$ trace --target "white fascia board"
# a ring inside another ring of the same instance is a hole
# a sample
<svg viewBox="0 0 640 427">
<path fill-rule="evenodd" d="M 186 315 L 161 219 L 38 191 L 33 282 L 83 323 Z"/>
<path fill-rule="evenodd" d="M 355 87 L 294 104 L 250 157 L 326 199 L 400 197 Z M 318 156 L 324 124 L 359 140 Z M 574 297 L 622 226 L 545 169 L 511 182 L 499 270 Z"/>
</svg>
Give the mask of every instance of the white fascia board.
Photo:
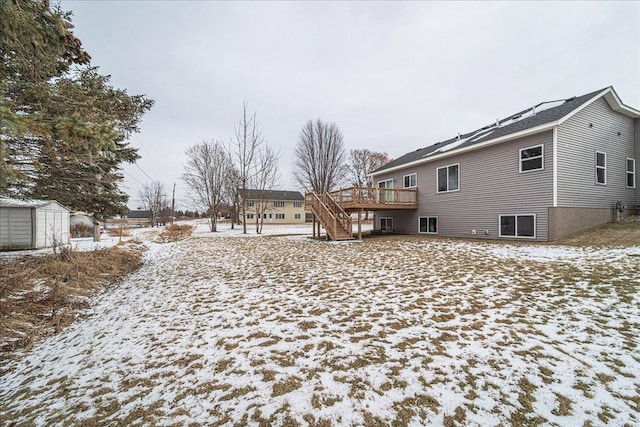
<svg viewBox="0 0 640 427">
<path fill-rule="evenodd" d="M 640 118 L 640 111 L 634 109 L 623 104 L 613 88 L 614 87 L 609 87 L 586 102 L 559 120 L 559 124 L 563 123 L 594 102 L 602 97 L 604 97 L 612 110 L 633 118 Z"/>
<path fill-rule="evenodd" d="M 377 172 L 370 173 L 370 176 L 376 176 L 419 165 L 460 154 L 516 139 L 550 130 L 558 125 L 560 121 L 553 121 L 539 126 L 527 129 L 477 144 L 453 150 L 447 152 L 417 160 Z"/>
<path fill-rule="evenodd" d="M 613 88 L 610 88 L 611 90 L 603 95 L 613 110 L 633 118 L 640 118 L 640 111 L 626 105 L 622 103 L 622 102 Z"/>
</svg>

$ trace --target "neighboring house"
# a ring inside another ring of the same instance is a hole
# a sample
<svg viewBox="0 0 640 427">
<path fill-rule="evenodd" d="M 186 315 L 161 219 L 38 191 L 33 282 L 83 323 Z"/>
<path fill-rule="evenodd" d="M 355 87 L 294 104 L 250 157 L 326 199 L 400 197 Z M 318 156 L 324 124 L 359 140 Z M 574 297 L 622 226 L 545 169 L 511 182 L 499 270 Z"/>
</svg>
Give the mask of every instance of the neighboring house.
<svg viewBox="0 0 640 427">
<path fill-rule="evenodd" d="M 149 210 L 130 210 L 126 216 L 125 215 L 127 225 L 133 227 L 146 227 L 151 226 L 151 221 L 150 219 L 151 215 Z"/>
<path fill-rule="evenodd" d="M 264 214 L 264 223 L 275 223 L 284 224 L 305 223 L 306 219 L 304 207 L 304 197 L 300 192 L 296 191 L 264 190 L 247 190 L 247 207 L 246 220 L 248 224 L 253 223 Z"/>
<path fill-rule="evenodd" d="M 69 243 L 70 211 L 55 201 L 0 199 L 0 250 L 37 249 L 51 247 L 55 245 L 64 245 Z"/>
<path fill-rule="evenodd" d="M 542 241 L 552 241 L 589 227 L 614 220 L 616 202 L 626 206 L 626 215 L 640 203 L 636 163 L 640 157 L 640 111 L 623 104 L 613 88 L 609 87 L 581 96 L 558 101 L 544 102 L 477 130 L 406 154 L 373 172 L 372 177 L 378 189 L 400 188 L 417 190 L 417 207 L 413 209 L 375 211 L 374 229 L 411 234 L 424 233 L 455 237 L 526 239 Z"/>
</svg>

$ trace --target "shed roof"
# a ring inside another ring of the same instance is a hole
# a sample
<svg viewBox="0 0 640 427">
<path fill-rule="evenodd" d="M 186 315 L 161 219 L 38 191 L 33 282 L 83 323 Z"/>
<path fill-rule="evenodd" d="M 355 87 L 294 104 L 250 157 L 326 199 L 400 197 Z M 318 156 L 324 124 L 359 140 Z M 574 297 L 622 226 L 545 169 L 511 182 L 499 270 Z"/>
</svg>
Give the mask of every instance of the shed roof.
<svg viewBox="0 0 640 427">
<path fill-rule="evenodd" d="M 247 189 L 247 200 L 253 200 L 262 199 L 266 200 L 289 201 L 304 201 L 304 196 L 299 191 L 279 190 L 263 190 Z"/>
<path fill-rule="evenodd" d="M 70 210 L 63 206 L 55 200 L 40 200 L 22 199 L 0 198 L 0 207 L 15 208 L 39 208 L 48 206 L 54 204 L 60 208 L 68 211 Z"/>
<path fill-rule="evenodd" d="M 372 175 L 395 169 L 400 169 L 406 165 L 426 162 L 437 156 L 442 157 L 454 154 L 466 148 L 484 143 L 488 144 L 514 138 L 527 133 L 541 132 L 549 129 L 559 124 L 598 98 L 605 97 L 612 109 L 626 115 L 636 118 L 640 117 L 640 112 L 623 104 L 611 86 L 579 96 L 563 99 L 542 102 L 481 128 L 408 153 L 390 162 L 374 171 Z"/>
</svg>

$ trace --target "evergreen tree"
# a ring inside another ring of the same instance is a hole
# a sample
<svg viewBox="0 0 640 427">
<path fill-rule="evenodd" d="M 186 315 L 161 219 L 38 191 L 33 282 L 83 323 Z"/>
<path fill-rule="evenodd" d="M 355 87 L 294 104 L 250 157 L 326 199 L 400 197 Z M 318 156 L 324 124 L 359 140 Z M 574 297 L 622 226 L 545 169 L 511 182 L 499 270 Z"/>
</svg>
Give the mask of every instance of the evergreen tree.
<svg viewBox="0 0 640 427">
<path fill-rule="evenodd" d="M 138 125 L 144 113 L 154 104 L 143 96 L 129 96 L 126 91 L 113 88 L 109 83 L 109 76 L 100 75 L 97 68 L 89 66 L 90 57 L 77 37 L 73 36 L 70 15 L 57 7 L 51 8 L 48 1 L 22 0 L 0 0 L 0 19 L 3 29 L 0 39 L 0 95 L 0 154 L 3 160 L 0 170 L 0 194 L 56 200 L 72 209 L 86 211 L 100 218 L 125 213 L 128 196 L 117 187 L 123 178 L 119 168 L 123 162 L 135 162 L 139 157 L 136 150 L 126 143 L 131 134 L 139 130 Z"/>
</svg>

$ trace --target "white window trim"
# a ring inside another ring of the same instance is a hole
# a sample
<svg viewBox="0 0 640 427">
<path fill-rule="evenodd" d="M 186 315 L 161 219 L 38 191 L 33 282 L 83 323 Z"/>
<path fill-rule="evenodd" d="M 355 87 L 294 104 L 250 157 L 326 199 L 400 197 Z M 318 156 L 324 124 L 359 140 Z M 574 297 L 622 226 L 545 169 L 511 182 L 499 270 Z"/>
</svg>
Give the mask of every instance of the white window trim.
<svg viewBox="0 0 640 427">
<path fill-rule="evenodd" d="M 460 163 L 454 163 L 456 164 L 452 164 L 436 168 L 436 190 L 438 194 L 455 192 L 460 191 L 461 186 L 460 177 Z M 458 167 L 457 171 L 458 177 L 458 188 L 454 190 L 449 190 L 448 187 L 448 168 L 453 167 L 451 166 L 456 166 Z M 439 191 L 439 176 L 438 171 L 441 169 L 447 169 L 447 190 L 443 191 Z"/>
<path fill-rule="evenodd" d="M 416 188 L 417 186 L 417 173 L 412 173 L 403 176 L 403 188 Z M 408 176 L 411 183 L 411 178 L 409 178 L 413 176 L 415 177 L 415 184 L 413 185 L 405 186 L 405 180 Z"/>
<path fill-rule="evenodd" d="M 514 239 L 536 239 L 537 235 L 537 218 L 536 214 L 502 214 L 498 216 L 498 229 L 499 237 Z M 533 221 L 534 229 L 533 236 L 517 236 L 517 217 L 521 216 L 533 216 Z M 508 217 L 513 215 L 516 219 L 515 224 L 515 235 L 502 235 L 501 221 L 502 217 Z"/>
<path fill-rule="evenodd" d="M 437 235 L 439 232 L 439 221 L 438 216 L 421 216 L 419 217 L 418 218 L 418 233 L 420 234 L 424 234 Z M 423 219 L 423 218 L 427 220 L 427 229 L 428 231 L 429 219 L 431 218 L 435 218 L 436 220 L 436 232 L 428 232 L 430 231 L 422 232 L 420 230 L 420 220 Z"/>
<path fill-rule="evenodd" d="M 636 188 L 636 162 L 634 158 L 628 158 L 628 156 L 625 160 L 625 172 L 626 170 L 625 177 L 625 183 L 627 184 L 627 188 Z M 630 186 L 626 183 L 628 183 L 628 177 L 631 173 L 633 176 L 633 186 Z M 628 165 L 626 164 L 630 161 L 632 161 L 633 169 L 634 170 L 630 171 L 627 169 Z"/>
<path fill-rule="evenodd" d="M 594 177 L 596 186 L 597 185 L 607 185 L 607 154 L 604 152 L 600 151 L 596 151 L 595 154 L 595 160 L 594 158 L 595 165 L 595 169 L 594 171 L 595 175 Z M 598 176 L 597 172 L 599 168 L 604 170 L 604 182 L 599 182 L 598 180 Z M 598 154 L 600 154 L 604 155 L 604 166 L 598 166 L 597 160 Z"/>
<path fill-rule="evenodd" d="M 519 173 L 524 173 L 535 172 L 544 170 L 544 143 L 520 149 L 519 152 Z M 522 159 L 522 152 L 526 150 L 537 148 L 537 147 L 541 147 L 541 156 L 540 154 L 541 162 L 541 168 L 526 170 L 522 170 L 523 161 L 537 159 L 538 156 L 525 159 Z"/>
</svg>

